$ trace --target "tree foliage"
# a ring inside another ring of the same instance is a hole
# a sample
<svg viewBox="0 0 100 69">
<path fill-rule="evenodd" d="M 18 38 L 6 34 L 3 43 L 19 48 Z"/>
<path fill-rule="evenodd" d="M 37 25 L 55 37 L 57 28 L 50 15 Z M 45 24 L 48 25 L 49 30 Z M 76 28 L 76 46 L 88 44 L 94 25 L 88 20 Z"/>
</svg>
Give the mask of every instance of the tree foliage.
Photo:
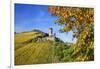
<svg viewBox="0 0 100 69">
<path fill-rule="evenodd" d="M 56 16 L 59 18 L 55 21 L 56 23 L 56 24 L 64 26 L 62 27 L 64 28 L 60 29 L 60 31 L 65 32 L 67 32 L 72 31 L 73 33 L 73 38 L 77 38 L 77 40 L 76 44 L 72 45 L 74 46 L 71 46 L 69 50 L 65 50 L 64 53 L 65 53 L 64 58 L 65 61 L 87 61 L 94 60 L 94 9 L 92 8 L 86 8 L 72 7 L 56 6 L 50 6 L 48 9 L 50 13 L 54 16 Z M 71 58 L 70 59 L 70 60 L 67 59 Z"/>
</svg>

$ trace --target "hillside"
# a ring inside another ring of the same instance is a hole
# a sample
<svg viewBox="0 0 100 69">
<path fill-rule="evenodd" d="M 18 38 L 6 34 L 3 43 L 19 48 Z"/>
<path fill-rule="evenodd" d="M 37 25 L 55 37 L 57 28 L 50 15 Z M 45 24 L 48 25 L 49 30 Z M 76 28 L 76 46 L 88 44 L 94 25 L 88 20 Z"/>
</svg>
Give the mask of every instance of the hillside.
<svg viewBox="0 0 100 69">
<path fill-rule="evenodd" d="M 69 43 L 65 43 L 58 38 L 56 36 L 54 41 L 43 39 L 49 36 L 47 35 L 49 34 L 40 31 L 38 30 L 32 30 L 34 31 L 30 31 L 19 33 L 15 33 L 15 49 L 14 51 L 15 55 L 14 60 L 15 58 L 15 65 L 23 65 L 36 64 L 40 64 L 55 63 L 69 62 L 82 61 L 91 61 L 93 57 L 90 56 L 90 53 L 94 51 L 93 50 L 91 47 L 89 49 L 92 49 L 90 50 L 88 50 L 88 53 L 87 51 L 86 47 L 87 49 L 87 47 L 84 46 L 83 48 L 78 46 L 77 44 Z M 90 59 L 86 60 L 82 60 L 88 57 Z"/>
<path fill-rule="evenodd" d="M 61 59 L 63 56 L 62 52 L 63 53 L 62 49 L 63 51 L 63 48 L 67 48 L 66 47 L 62 41 L 58 38 L 56 36 L 55 41 L 49 41 L 49 40 L 37 42 L 38 37 L 42 36 L 41 37 L 43 38 L 49 35 L 46 33 L 41 32 L 41 31 L 34 30 L 32 31 L 19 33 L 15 34 L 15 65 L 19 65 L 32 64 L 39 64 L 44 63 L 42 64 L 49 63 L 55 63 L 62 62 Z"/>
</svg>

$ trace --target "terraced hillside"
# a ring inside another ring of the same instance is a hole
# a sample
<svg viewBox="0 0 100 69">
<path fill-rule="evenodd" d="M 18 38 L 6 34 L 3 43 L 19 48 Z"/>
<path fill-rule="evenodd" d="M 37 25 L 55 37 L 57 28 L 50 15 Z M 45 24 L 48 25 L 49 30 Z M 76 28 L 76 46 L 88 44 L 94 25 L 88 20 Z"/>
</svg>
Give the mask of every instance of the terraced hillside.
<svg viewBox="0 0 100 69">
<path fill-rule="evenodd" d="M 39 37 L 37 36 L 42 36 L 43 37 L 47 36 L 47 34 L 35 31 L 30 31 L 32 32 L 26 32 L 15 34 L 15 65 L 19 65 L 32 64 L 39 64 L 43 63 L 43 64 L 47 63 L 60 62 L 59 59 L 61 58 L 58 56 L 54 56 L 54 43 L 56 42 L 52 41 L 49 41 L 49 40 L 37 42 L 36 40 L 34 42 L 34 39 L 36 39 Z"/>
</svg>

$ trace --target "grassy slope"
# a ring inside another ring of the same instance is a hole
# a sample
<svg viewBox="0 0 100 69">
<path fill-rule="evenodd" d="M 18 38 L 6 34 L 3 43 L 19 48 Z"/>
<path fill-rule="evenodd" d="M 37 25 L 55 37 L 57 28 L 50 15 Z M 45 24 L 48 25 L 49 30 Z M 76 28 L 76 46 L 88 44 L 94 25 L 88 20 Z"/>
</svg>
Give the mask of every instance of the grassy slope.
<svg viewBox="0 0 100 69">
<path fill-rule="evenodd" d="M 30 64 L 34 64 L 47 63 L 51 63 L 52 61 L 52 48 L 53 42 L 47 41 L 37 42 L 39 43 L 35 42 L 30 42 L 25 44 L 22 42 L 24 42 L 33 38 L 33 39 L 38 36 L 43 34 L 38 33 L 40 34 L 37 34 L 37 32 L 26 32 L 24 33 L 15 34 L 15 65 L 19 65 Z"/>
</svg>

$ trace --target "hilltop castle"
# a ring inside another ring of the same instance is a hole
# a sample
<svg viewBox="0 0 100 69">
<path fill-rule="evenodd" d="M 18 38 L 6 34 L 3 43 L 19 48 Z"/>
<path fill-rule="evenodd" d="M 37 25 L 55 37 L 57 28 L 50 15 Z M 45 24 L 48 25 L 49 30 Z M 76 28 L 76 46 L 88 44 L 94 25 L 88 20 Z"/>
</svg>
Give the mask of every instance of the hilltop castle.
<svg viewBox="0 0 100 69">
<path fill-rule="evenodd" d="M 51 41 L 55 41 L 55 34 L 53 33 L 53 29 L 51 28 L 49 28 L 48 32 L 48 36 L 42 38 L 38 38 L 37 42 L 38 40 L 38 42 L 43 41 L 50 40 Z"/>
<path fill-rule="evenodd" d="M 55 34 L 53 34 L 53 30 L 54 29 L 50 28 L 49 29 L 48 35 L 50 36 L 46 37 L 48 41 L 49 40 L 54 41 L 55 39 Z"/>
</svg>

